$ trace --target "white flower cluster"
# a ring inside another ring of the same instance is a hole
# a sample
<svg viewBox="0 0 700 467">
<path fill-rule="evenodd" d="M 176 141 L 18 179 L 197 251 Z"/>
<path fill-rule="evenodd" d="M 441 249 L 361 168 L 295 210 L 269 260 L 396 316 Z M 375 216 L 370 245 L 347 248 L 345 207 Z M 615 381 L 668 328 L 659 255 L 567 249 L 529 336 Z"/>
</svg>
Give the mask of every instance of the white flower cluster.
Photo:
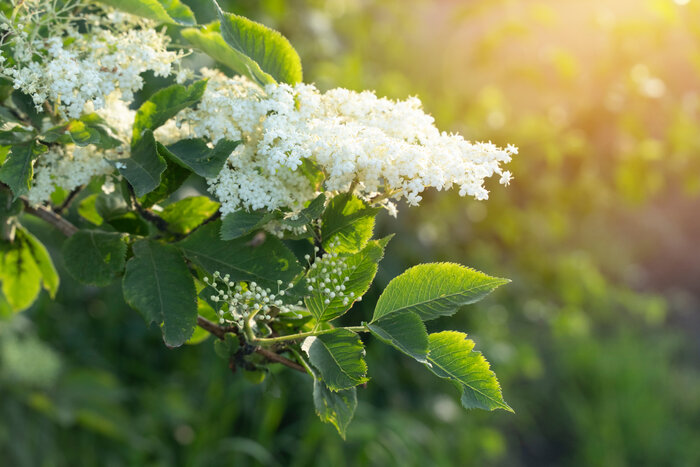
<svg viewBox="0 0 700 467">
<path fill-rule="evenodd" d="M 312 85 L 269 85 L 263 90 L 244 78 L 228 78 L 219 72 L 202 70 L 209 82 L 202 101 L 196 110 L 186 110 L 179 116 L 180 122 L 186 122 L 195 136 L 209 138 L 215 142 L 223 138 L 244 141 L 231 155 L 218 177 L 209 180 L 210 190 L 221 201 L 223 214 L 243 208 L 252 210 L 263 208 L 271 210 L 286 206 L 296 211 L 317 194 L 308 177 L 303 161 L 310 161 L 323 172 L 326 191 L 337 192 L 356 187 L 357 194 L 365 199 L 405 199 L 411 206 L 419 203 L 422 191 L 431 186 L 439 190 L 458 186 L 460 194 L 486 200 L 488 193 L 483 185 L 484 179 L 497 174 L 504 185 L 510 181 L 511 174 L 501 168 L 518 150 L 512 146 L 501 149 L 490 143 L 470 143 L 458 135 L 441 132 L 434 126 L 434 119 L 423 111 L 417 97 L 398 102 L 379 97 L 368 91 L 359 93 L 341 88 L 322 93 Z"/>
<path fill-rule="evenodd" d="M 77 187 L 88 183 L 93 177 L 110 173 L 114 169 L 105 159 L 89 147 L 69 146 L 54 146 L 39 158 L 34 168 L 36 172 L 33 181 L 33 185 L 27 196 L 29 203 L 36 205 L 48 200 L 58 186 L 69 192 Z"/>
<path fill-rule="evenodd" d="M 32 187 L 27 196 L 30 203 L 36 205 L 40 204 L 48 200 L 57 187 L 70 191 L 82 185 L 88 184 L 93 177 L 113 173 L 113 168 L 106 160 L 123 158 L 128 155 L 128 146 L 125 142 L 122 146 L 108 150 L 98 149 L 92 145 L 81 147 L 74 145 L 52 146 L 50 150 L 40 156 L 35 163 L 34 169 L 35 173 Z M 115 132 L 114 136 L 123 141 L 129 141 L 135 112 L 129 109 L 126 103 L 118 98 L 118 92 L 107 96 L 106 106 L 96 112 L 110 125 Z"/>
<path fill-rule="evenodd" d="M 66 11 L 65 16 L 56 11 L 54 1 L 44 0 L 23 7 L 29 10 L 18 18 L 19 24 L 14 24 L 10 21 L 0 22 L 0 26 L 11 38 L 15 64 L 9 65 L 0 62 L 0 73 L 13 80 L 13 86 L 32 97 L 37 110 L 41 110 L 45 101 L 51 102 L 62 117 L 80 118 L 86 104 L 91 103 L 95 110 L 104 107 L 107 96 L 119 89 L 124 100 L 132 101 L 134 91 L 140 90 L 144 82 L 139 74 L 150 70 L 157 76 L 167 76 L 171 74 L 173 64 L 179 61 L 182 53 L 165 50 L 170 40 L 167 35 L 154 29 L 154 23 L 126 14 L 111 12 L 103 16 L 86 15 L 88 32 L 80 32 L 73 18 Z M 47 27 L 46 36 L 39 34 L 41 27 Z M 76 2 L 67 2 L 74 8 Z M 31 22 L 33 27 L 27 27 Z"/>
<path fill-rule="evenodd" d="M 324 304 L 328 305 L 333 300 L 337 298 L 342 300 L 342 304 L 346 305 L 352 300 L 360 301 L 361 297 L 356 298 L 353 292 L 346 293 L 346 284 L 349 280 L 345 259 L 334 252 L 335 253 L 325 253 L 321 256 L 316 258 L 314 262 L 310 264 L 307 276 L 307 281 L 309 285 L 307 287 L 309 294 L 316 294 L 322 297 Z M 305 260 L 310 261 L 310 255 L 305 255 Z M 315 246 L 315 253 L 319 253 L 319 248 Z"/>
<path fill-rule="evenodd" d="M 275 293 L 269 288 L 264 288 L 255 282 L 241 283 L 237 284 L 231 280 L 228 274 L 221 276 L 220 272 L 215 271 L 212 278 L 205 277 L 204 282 L 211 286 L 217 294 L 210 297 L 211 301 L 222 304 L 218 311 L 220 325 L 228 322 L 242 328 L 250 315 L 254 313 L 254 319 L 261 321 L 269 321 L 272 317 L 273 308 L 279 314 L 291 314 L 298 317 L 296 312 L 302 304 L 300 300 L 296 306 L 285 304 L 282 298 L 293 287 L 292 283 L 287 284 L 287 288 L 281 288 L 284 282 L 277 280 L 278 289 Z"/>
</svg>

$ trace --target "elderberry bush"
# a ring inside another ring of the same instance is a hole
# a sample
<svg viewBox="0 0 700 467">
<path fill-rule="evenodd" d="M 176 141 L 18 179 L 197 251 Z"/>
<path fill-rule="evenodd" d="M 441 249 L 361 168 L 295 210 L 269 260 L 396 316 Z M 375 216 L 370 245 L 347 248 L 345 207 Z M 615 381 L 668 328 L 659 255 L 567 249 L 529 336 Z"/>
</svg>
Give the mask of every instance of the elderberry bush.
<svg viewBox="0 0 700 467">
<path fill-rule="evenodd" d="M 281 34 L 243 17 L 224 12 L 212 1 L 219 21 L 201 26 L 188 8 L 177 0 L 16 0 L 0 4 L 0 235 L 0 306 L 18 313 L 32 305 L 43 287 L 54 298 L 60 281 L 46 248 L 20 222 L 23 212 L 51 223 L 67 237 L 61 250 L 67 271 L 84 285 L 105 286 L 120 279 L 126 303 L 162 329 L 164 343 L 170 347 L 204 342 L 202 333 L 213 334 L 217 351 L 233 367 L 263 375 L 269 365 L 282 364 L 310 375 L 317 415 L 343 435 L 357 405 L 356 386 L 369 382 L 361 333 L 366 333 L 425 365 L 427 370 L 456 384 L 464 408 L 509 409 L 495 375 L 467 335 L 458 331 L 427 332 L 425 321 L 451 315 L 508 282 L 453 263 L 418 264 L 392 280 L 380 296 L 371 321 L 338 327 L 335 320 L 349 312 L 369 289 L 390 238 L 373 239 L 375 218 L 383 209 L 396 217 L 398 200 L 417 207 L 424 189 L 458 189 L 460 195 L 488 199 L 484 181 L 494 175 L 506 186 L 512 177 L 503 167 L 518 149 L 466 141 L 460 136 L 439 131 L 416 97 L 400 102 L 339 88 L 323 92 L 303 81 L 299 55 Z M 137 106 L 135 93 L 142 90 L 145 72 L 172 80 Z M 222 67 L 193 69 L 190 56 L 204 54 Z M 173 197 L 188 179 L 200 180 L 200 193 Z M 61 215 L 75 203 L 80 220 L 71 222 Z"/>
</svg>

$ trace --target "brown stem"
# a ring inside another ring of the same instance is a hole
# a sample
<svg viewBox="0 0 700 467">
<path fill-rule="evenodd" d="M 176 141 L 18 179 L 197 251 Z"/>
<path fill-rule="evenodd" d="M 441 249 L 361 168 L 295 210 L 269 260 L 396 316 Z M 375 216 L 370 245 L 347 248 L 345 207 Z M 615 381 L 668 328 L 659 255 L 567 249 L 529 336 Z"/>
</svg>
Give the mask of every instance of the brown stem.
<svg viewBox="0 0 700 467">
<path fill-rule="evenodd" d="M 270 350 L 259 347 L 255 347 L 255 352 L 263 356 L 272 362 L 276 362 L 303 373 L 307 373 L 303 366 L 276 353 Z M 197 321 L 198 326 L 214 335 L 218 338 L 224 340 L 226 333 L 237 333 L 235 328 L 223 328 L 201 316 L 198 316 Z"/>
<path fill-rule="evenodd" d="M 55 213 L 60 214 L 65 210 L 68 209 L 71 204 L 82 189 L 82 186 L 78 186 L 78 187 L 72 190 L 67 196 L 61 205 L 55 208 L 54 211 Z"/>
<path fill-rule="evenodd" d="M 23 198 L 21 198 L 24 205 L 25 212 L 41 219 L 57 228 L 62 233 L 67 237 L 69 237 L 78 232 L 78 228 L 64 218 L 49 209 L 42 206 L 31 206 L 27 200 Z"/>
<path fill-rule="evenodd" d="M 149 210 L 145 208 L 139 203 L 133 188 L 131 184 L 127 184 L 131 200 L 134 207 L 142 218 L 151 223 L 159 230 L 166 233 L 169 233 L 168 228 L 168 223 L 163 219 Z"/>
</svg>

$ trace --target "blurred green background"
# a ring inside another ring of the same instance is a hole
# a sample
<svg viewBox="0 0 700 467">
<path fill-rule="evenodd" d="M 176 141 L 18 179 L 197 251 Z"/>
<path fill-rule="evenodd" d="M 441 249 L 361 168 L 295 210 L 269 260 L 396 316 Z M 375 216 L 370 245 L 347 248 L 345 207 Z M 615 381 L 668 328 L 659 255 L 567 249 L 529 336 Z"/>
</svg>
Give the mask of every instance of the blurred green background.
<svg viewBox="0 0 700 467">
<path fill-rule="evenodd" d="M 278 369 L 261 386 L 248 382 L 241 373 L 233 374 L 207 343 L 171 350 L 164 347 L 158 330 L 145 328 L 142 318 L 123 303 L 118 285 L 102 290 L 78 286 L 63 272 L 59 299 L 53 303 L 45 296 L 29 311 L 0 322 L 0 464 L 12 466 L 154 465 L 213 466 L 277 465 L 390 466 L 700 465 L 700 254 L 696 246 L 700 231 L 700 0 L 474 0 L 470 1 L 250 0 L 221 2 L 225 9 L 250 16 L 282 31 L 301 52 L 306 79 L 325 89 L 337 86 L 372 90 L 395 99 L 417 94 L 440 127 L 472 139 L 514 144 L 521 149 L 510 168 L 516 178 L 508 189 L 492 183 L 491 199 L 482 203 L 452 193 L 428 193 L 420 208 L 400 207 L 398 220 L 383 215 L 378 234 L 397 232 L 368 299 L 348 317 L 355 322 L 369 317 L 378 290 L 404 269 L 419 262 L 450 260 L 513 280 L 512 284 L 448 320 L 431 322 L 431 330 L 458 329 L 468 332 L 490 361 L 516 414 L 462 410 L 454 388 L 382 344 L 367 338 L 371 383 L 358 393 L 360 406 L 344 443 L 331 426 L 320 423 L 313 412 L 310 381 L 302 375 Z M 28 226 L 56 250 L 62 240 L 36 223 Z M 190 1 L 201 23 L 213 18 L 206 2 Z"/>
</svg>

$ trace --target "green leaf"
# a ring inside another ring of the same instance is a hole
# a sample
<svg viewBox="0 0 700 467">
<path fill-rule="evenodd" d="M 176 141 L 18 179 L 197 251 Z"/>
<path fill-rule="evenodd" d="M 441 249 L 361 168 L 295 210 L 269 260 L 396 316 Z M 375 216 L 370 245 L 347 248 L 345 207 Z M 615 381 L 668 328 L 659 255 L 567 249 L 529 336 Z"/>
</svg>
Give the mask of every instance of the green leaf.
<svg viewBox="0 0 700 467">
<path fill-rule="evenodd" d="M 20 123 L 21 121 L 11 110 L 5 107 L 0 106 L 0 127 L 6 123 Z"/>
<path fill-rule="evenodd" d="M 11 145 L 15 145 L 29 143 L 31 139 L 35 136 L 35 132 L 33 130 L 22 127 L 22 126 L 17 125 L 7 130 L 0 130 L 0 145 L 6 146 Z"/>
<path fill-rule="evenodd" d="M 392 313 L 372 323 L 366 325 L 372 334 L 384 342 L 392 346 L 422 363 L 427 362 L 428 346 L 428 334 L 424 323 L 416 313 L 407 310 L 403 310 L 398 312 Z"/>
<path fill-rule="evenodd" d="M 167 166 L 166 162 L 158 152 L 152 130 L 148 129 L 143 132 L 142 136 L 135 145 L 132 146 L 130 158 L 122 159 L 113 162 L 113 164 L 132 186 L 137 197 L 142 197 L 159 186 L 161 181 L 161 174 L 166 170 Z"/>
<path fill-rule="evenodd" d="M 354 253 L 362 249 L 372 236 L 376 215 L 381 208 L 369 208 L 365 202 L 350 194 L 344 193 L 331 199 L 322 217 L 322 225 L 321 229 L 324 249 L 328 251 Z"/>
<path fill-rule="evenodd" d="M 89 144 L 93 144 L 104 149 L 111 149 L 119 146 L 123 143 L 118 139 L 111 135 L 106 123 L 99 115 L 92 113 L 81 117 L 80 120 L 75 120 L 69 123 L 68 128 L 69 133 L 73 142 L 79 146 L 85 146 Z"/>
<path fill-rule="evenodd" d="M 9 189 L 0 186 L 0 224 L 7 221 L 9 219 L 17 216 L 23 211 L 23 202 L 19 199 L 14 199 L 12 193 Z"/>
<path fill-rule="evenodd" d="M 244 210 L 240 210 L 233 213 L 230 213 L 223 217 L 222 222 L 222 226 L 220 234 L 223 240 L 230 240 L 241 237 L 264 227 L 269 222 L 280 217 L 278 212 L 257 211 L 249 212 Z"/>
<path fill-rule="evenodd" d="M 241 142 L 239 141 L 222 140 L 218 141 L 214 148 L 210 148 L 204 140 L 200 139 L 183 139 L 167 147 L 169 152 L 168 156 L 179 164 L 190 169 L 200 176 L 207 178 L 213 178 L 217 176 L 222 169 L 226 161 L 231 154 Z"/>
<path fill-rule="evenodd" d="M 5 162 L 0 168 L 0 180 L 10 187 L 14 195 L 15 199 L 27 193 L 31 187 L 31 181 L 33 177 L 33 162 L 38 156 L 47 151 L 47 147 L 36 140 L 26 144 L 12 146 Z"/>
<path fill-rule="evenodd" d="M 49 254 L 44 245 L 34 236 L 25 229 L 19 229 L 18 234 L 23 236 L 26 243 L 26 247 L 30 252 L 41 274 L 41 278 L 44 289 L 47 290 L 51 298 L 55 298 L 60 283 L 60 279 Z"/>
<path fill-rule="evenodd" d="M 221 220 L 205 224 L 184 240 L 177 244 L 182 250 L 187 258 L 211 274 L 218 270 L 222 275 L 229 274 L 232 281 L 255 281 L 262 286 L 272 288 L 277 287 L 277 280 L 281 280 L 285 283 L 290 282 L 300 273 L 302 269 L 293 253 L 278 239 L 268 235 L 263 242 L 256 246 L 250 245 L 252 235 L 229 241 L 225 241 L 220 238 Z"/>
<path fill-rule="evenodd" d="M 307 354 L 314 367 L 318 369 L 325 383 L 331 391 L 338 391 L 351 388 L 370 380 L 366 377 L 367 368 L 364 358 L 364 347 L 358 335 L 346 329 L 336 329 L 332 331 L 316 336 L 311 336 L 305 339 L 302 348 Z"/>
<path fill-rule="evenodd" d="M 480 300 L 498 287 L 509 282 L 510 280 L 492 277 L 467 267 L 452 263 L 432 263 L 414 266 L 392 280 L 378 299 L 373 318 L 373 322 L 387 315 L 404 310 L 412 311 L 419 315 L 423 321 L 454 314 L 460 306 L 470 304 Z"/>
<path fill-rule="evenodd" d="M 96 202 L 98 198 L 99 194 L 93 194 L 88 196 L 81 201 L 78 206 L 78 214 L 91 223 L 97 226 L 101 225 L 103 222 L 103 218 L 98 212 L 96 208 Z"/>
<path fill-rule="evenodd" d="M 75 279 L 82 283 L 99 286 L 108 285 L 124 268 L 127 248 L 123 234 L 90 230 L 81 230 L 66 240 L 62 248 L 62 252 L 66 269 Z"/>
<path fill-rule="evenodd" d="M 252 20 L 238 15 L 223 12 L 216 1 L 212 0 L 219 17 L 221 35 L 226 43 L 239 55 L 239 59 L 243 66 L 234 70 L 249 77 L 261 85 L 274 83 L 276 81 L 295 85 L 303 80 L 302 67 L 300 57 L 289 41 L 278 32 Z"/>
<path fill-rule="evenodd" d="M 132 140 L 132 145 L 138 141 L 145 130 L 155 130 L 182 110 L 195 104 L 201 99 L 206 87 L 206 80 L 202 80 L 194 83 L 187 87 L 179 84 L 175 84 L 159 90 L 153 94 L 150 98 L 141 105 L 136 114 L 133 127 Z"/>
<path fill-rule="evenodd" d="M 444 331 L 429 335 L 429 350 L 427 367 L 439 377 L 452 380 L 461 386 L 462 392 L 461 402 L 466 409 L 477 408 L 488 410 L 501 409 L 513 412 L 512 408 L 503 400 L 500 386 L 495 375 L 490 369 L 489 364 L 480 352 L 473 351 L 474 342 L 466 338 L 466 334 L 453 331 Z"/>
<path fill-rule="evenodd" d="M 115 191 L 115 192 L 109 194 L 99 193 L 95 199 L 94 206 L 97 213 L 101 218 L 108 221 L 121 216 L 130 212 L 124 197 Z"/>
<path fill-rule="evenodd" d="M 371 241 L 359 252 L 353 255 L 338 257 L 346 263 L 343 274 L 348 277 L 343 295 L 337 295 L 326 304 L 325 301 L 328 297 L 324 294 L 319 293 L 317 287 L 313 294 L 305 298 L 306 306 L 317 321 L 328 321 L 340 316 L 350 309 L 356 300 L 365 294 L 372 282 L 376 274 L 379 262 L 383 257 L 385 247 L 390 237 L 379 241 Z M 311 269 L 308 277 L 319 276 L 319 269 Z M 354 294 L 347 304 L 343 304 L 344 297 L 350 297 L 350 293 Z"/>
<path fill-rule="evenodd" d="M 230 47 L 222 37 L 220 31 L 220 23 L 217 21 L 199 28 L 186 28 L 181 31 L 182 37 L 189 42 L 192 46 L 208 55 L 216 61 L 225 65 L 237 72 L 251 78 L 251 74 L 248 70 L 245 57 Z"/>
<path fill-rule="evenodd" d="M 100 2 L 131 14 L 154 20 L 163 23 L 186 25 L 192 25 L 196 24 L 196 19 L 189 7 L 177 0 L 97 0 Z"/>
<path fill-rule="evenodd" d="M 291 227 L 303 227 L 320 217 L 324 210 L 326 197 L 324 192 L 322 193 L 310 202 L 308 206 L 300 211 L 295 219 L 285 218 L 281 219 L 281 222 Z"/>
<path fill-rule="evenodd" d="M 29 119 L 35 128 L 41 128 L 45 115 L 44 113 L 37 111 L 32 97 L 16 89 L 11 96 L 12 101 L 16 108 Z"/>
<path fill-rule="evenodd" d="M 2 293 L 13 311 L 18 312 L 26 309 L 34 302 L 41 289 L 42 273 L 35 261 L 31 251 L 22 237 L 18 236 L 14 243 L 0 242 L 0 281 L 2 285 Z"/>
<path fill-rule="evenodd" d="M 323 382 L 318 379 L 314 379 L 313 396 L 316 413 L 323 422 L 333 424 L 342 438 L 345 439 L 346 430 L 354 415 L 357 405 L 357 392 L 355 387 L 348 389 L 335 392 L 331 391 Z"/>
<path fill-rule="evenodd" d="M 150 225 L 140 216 L 134 212 L 127 212 L 127 213 L 109 218 L 106 222 L 117 231 L 138 236 L 148 236 L 150 233 Z"/>
<path fill-rule="evenodd" d="M 141 313 L 148 323 L 153 322 L 161 324 L 165 343 L 172 347 L 180 346 L 192 336 L 197 322 L 197 301 L 194 281 L 184 260 L 175 247 L 150 240 L 139 240 L 133 246 L 134 257 L 128 261 L 123 281 L 123 291 L 126 302 Z"/>
<path fill-rule="evenodd" d="M 161 176 L 160 183 L 154 190 L 138 200 L 143 207 L 148 208 L 161 201 L 165 200 L 181 186 L 187 179 L 191 173 L 188 169 L 174 162 L 170 159 L 168 150 L 161 144 L 156 141 L 156 148 L 159 154 L 166 162 L 166 169 Z"/>
<path fill-rule="evenodd" d="M 168 228 L 171 232 L 183 234 L 188 233 L 214 214 L 219 208 L 219 203 L 212 201 L 207 196 L 200 196 L 196 197 L 190 197 L 168 205 L 159 214 L 168 224 Z"/>
<path fill-rule="evenodd" d="M 41 134 L 40 138 L 47 143 L 57 142 L 64 144 L 74 143 L 79 146 L 83 147 L 92 144 L 104 149 L 111 149 L 123 144 L 120 140 L 111 135 L 105 122 L 99 115 L 93 113 L 85 115 L 78 120 L 72 120 L 68 123 L 52 127 Z"/>
</svg>

